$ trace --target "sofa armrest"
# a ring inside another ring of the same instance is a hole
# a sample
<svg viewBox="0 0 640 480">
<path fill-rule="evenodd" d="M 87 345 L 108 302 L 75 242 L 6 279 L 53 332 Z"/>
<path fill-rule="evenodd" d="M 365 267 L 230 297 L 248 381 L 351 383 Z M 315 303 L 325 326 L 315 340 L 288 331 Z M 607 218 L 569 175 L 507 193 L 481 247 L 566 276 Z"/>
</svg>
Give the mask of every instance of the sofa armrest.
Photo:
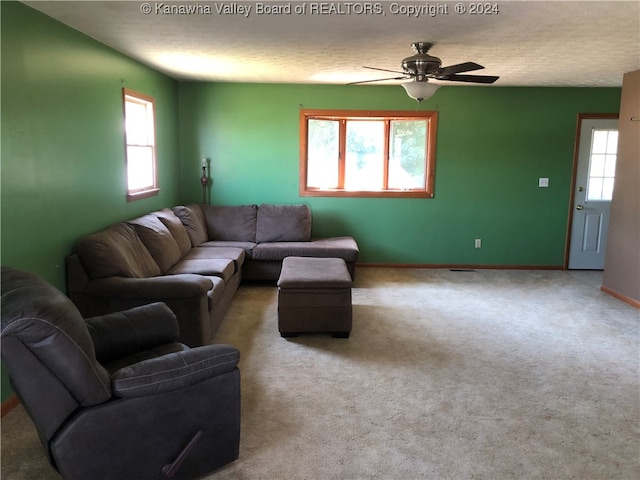
<svg viewBox="0 0 640 480">
<path fill-rule="evenodd" d="M 168 354 L 139 362 L 116 371 L 111 377 L 113 394 L 117 397 L 130 398 L 156 395 L 184 388 L 223 374 L 231 371 L 237 367 L 240 354 L 236 348 L 229 345 L 218 344 L 198 347 L 183 351 Z"/>
<path fill-rule="evenodd" d="M 163 344 L 174 342 L 179 338 L 179 328 L 177 320 L 173 312 L 163 303 L 158 302 L 110 314 L 85 319 L 88 329 L 93 341 L 98 361 L 102 363 L 107 362 L 133 354 L 142 350 L 150 349 Z"/>
<path fill-rule="evenodd" d="M 179 274 L 145 278 L 109 277 L 90 281 L 86 288 L 85 293 L 96 296 L 109 297 L 136 298 L 147 298 L 151 300 L 176 299 L 194 297 L 205 295 L 213 286 L 213 282 L 204 276 L 193 274 Z"/>
</svg>

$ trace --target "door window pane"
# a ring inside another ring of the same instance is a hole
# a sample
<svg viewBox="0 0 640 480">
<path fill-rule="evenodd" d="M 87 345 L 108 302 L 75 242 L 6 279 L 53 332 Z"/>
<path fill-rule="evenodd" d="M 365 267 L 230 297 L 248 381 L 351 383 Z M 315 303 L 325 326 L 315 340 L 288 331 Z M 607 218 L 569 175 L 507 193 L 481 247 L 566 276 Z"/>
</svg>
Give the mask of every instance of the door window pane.
<svg viewBox="0 0 640 480">
<path fill-rule="evenodd" d="M 602 196 L 603 200 L 607 200 L 605 199 L 611 200 L 612 198 L 613 191 L 614 185 L 614 178 L 604 178 L 603 181 Z"/>
<path fill-rule="evenodd" d="M 618 131 L 616 130 L 610 130 L 609 132 L 608 130 L 606 153 L 615 155 L 617 154 L 618 136 Z"/>
<path fill-rule="evenodd" d="M 607 153 L 607 149 L 608 131 L 606 130 L 594 130 L 592 134 L 592 144 L 591 153 L 594 154 Z"/>
<path fill-rule="evenodd" d="M 603 177 L 604 175 L 606 160 L 606 155 L 602 154 L 592 154 L 591 157 L 590 172 L 589 177 Z"/>
</svg>

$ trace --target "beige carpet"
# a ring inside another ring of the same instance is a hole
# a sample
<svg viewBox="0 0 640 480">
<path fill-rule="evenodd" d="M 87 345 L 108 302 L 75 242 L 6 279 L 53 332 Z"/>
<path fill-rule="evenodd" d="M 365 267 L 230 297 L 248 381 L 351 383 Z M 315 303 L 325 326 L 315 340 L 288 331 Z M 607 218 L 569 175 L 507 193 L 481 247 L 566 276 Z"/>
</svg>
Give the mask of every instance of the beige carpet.
<svg viewBox="0 0 640 480">
<path fill-rule="evenodd" d="M 639 310 L 600 292 L 596 286 L 566 272 L 480 270 L 474 273 L 439 270 L 360 268 L 354 290 L 354 329 L 349 340 L 314 335 L 285 340 L 277 333 L 276 292 L 273 286 L 242 285 L 217 336 L 217 341 L 236 345 L 242 352 L 242 434 L 240 459 L 205 478 L 210 479 L 623 479 L 640 479 L 640 459 Z M 2 479 L 54 479 L 24 411 L 19 407 L 2 420 Z"/>
</svg>

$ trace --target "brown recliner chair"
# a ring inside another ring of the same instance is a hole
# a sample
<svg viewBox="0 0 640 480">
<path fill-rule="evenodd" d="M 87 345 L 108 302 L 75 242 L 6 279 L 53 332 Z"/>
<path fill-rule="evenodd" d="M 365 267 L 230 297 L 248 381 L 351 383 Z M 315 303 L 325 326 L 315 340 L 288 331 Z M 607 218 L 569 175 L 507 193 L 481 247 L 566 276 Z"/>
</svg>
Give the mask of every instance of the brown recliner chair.
<svg viewBox="0 0 640 480">
<path fill-rule="evenodd" d="M 179 332 L 175 316 L 162 302 L 85 320 L 68 298 L 36 275 L 2 266 L 1 283 L 2 297 L 1 340 L 3 364 L 8 370 L 12 386 L 34 423 L 51 463 L 66 480 L 195 478 L 238 458 L 240 427 L 240 375 L 238 367 L 239 351 L 230 345 L 213 345 L 191 348 L 176 342 Z"/>
</svg>

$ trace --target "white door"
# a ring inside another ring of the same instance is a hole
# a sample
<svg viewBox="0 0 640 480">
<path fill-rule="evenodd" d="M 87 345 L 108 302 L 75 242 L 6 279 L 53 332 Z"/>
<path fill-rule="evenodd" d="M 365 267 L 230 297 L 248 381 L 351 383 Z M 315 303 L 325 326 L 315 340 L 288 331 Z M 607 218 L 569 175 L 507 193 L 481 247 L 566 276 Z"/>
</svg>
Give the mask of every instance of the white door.
<svg viewBox="0 0 640 480">
<path fill-rule="evenodd" d="M 610 206 L 614 185 L 617 154 L 618 119 L 586 118 L 581 120 L 575 193 L 573 201 L 573 214 L 568 265 L 569 269 L 579 269 L 600 270 L 604 269 L 604 263 Z"/>
</svg>

